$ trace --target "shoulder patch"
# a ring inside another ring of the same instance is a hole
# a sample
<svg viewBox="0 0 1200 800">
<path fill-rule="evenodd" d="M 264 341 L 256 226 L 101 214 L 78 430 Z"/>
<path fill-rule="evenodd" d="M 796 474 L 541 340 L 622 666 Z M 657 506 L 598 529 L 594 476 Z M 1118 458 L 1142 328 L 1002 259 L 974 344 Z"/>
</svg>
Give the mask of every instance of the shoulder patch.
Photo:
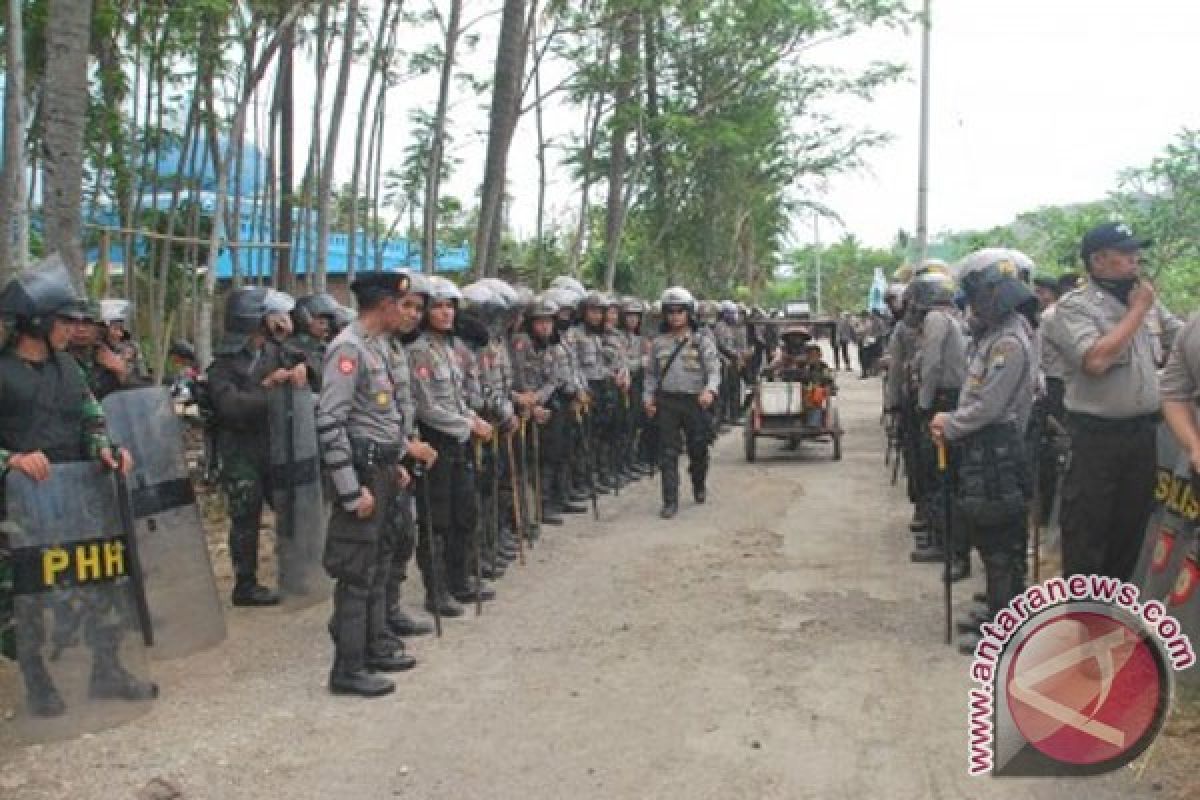
<svg viewBox="0 0 1200 800">
<path fill-rule="evenodd" d="M 353 374 L 357 368 L 357 364 L 355 360 L 348 356 L 341 356 L 338 361 L 338 369 L 340 373 L 347 376 Z"/>
</svg>

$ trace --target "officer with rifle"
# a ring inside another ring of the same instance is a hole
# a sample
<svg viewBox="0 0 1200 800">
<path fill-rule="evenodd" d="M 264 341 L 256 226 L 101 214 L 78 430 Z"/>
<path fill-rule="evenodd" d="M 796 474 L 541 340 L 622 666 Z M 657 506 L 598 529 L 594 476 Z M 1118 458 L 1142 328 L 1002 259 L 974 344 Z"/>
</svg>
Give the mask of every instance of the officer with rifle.
<svg viewBox="0 0 1200 800">
<path fill-rule="evenodd" d="M 1032 408 L 1037 365 L 1032 342 L 1033 330 L 1021 310 L 1036 302 L 1030 289 L 1018 278 L 1018 265 L 1028 257 L 1014 251 L 992 247 L 971 254 L 958 267 L 958 279 L 970 308 L 971 339 L 965 383 L 955 409 L 935 412 L 928 428 L 936 445 L 950 444 L 957 451 L 954 502 L 964 531 L 947 531 L 951 542 L 968 532 L 984 563 L 986 578 L 987 618 L 992 618 L 1025 588 L 1027 538 L 1026 507 L 1032 489 L 1025 449 L 1025 433 Z M 972 654 L 980 638 L 977 618 L 967 622 L 959 650 Z"/>
</svg>

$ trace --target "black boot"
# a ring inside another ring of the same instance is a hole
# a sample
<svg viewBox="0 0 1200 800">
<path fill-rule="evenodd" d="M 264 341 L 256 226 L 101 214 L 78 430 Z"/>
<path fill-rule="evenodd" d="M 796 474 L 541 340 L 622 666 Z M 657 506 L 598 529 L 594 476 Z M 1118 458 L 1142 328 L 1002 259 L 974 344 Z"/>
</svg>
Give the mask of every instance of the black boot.
<svg viewBox="0 0 1200 800">
<path fill-rule="evenodd" d="M 485 584 L 481 585 L 471 576 L 463 586 L 455 587 L 451 592 L 452 596 L 460 603 L 467 604 L 474 603 L 477 599 L 483 602 L 488 602 L 494 599 L 496 595 L 495 590 Z"/>
<path fill-rule="evenodd" d="M 395 687 L 393 682 L 369 671 L 367 665 L 369 625 L 369 590 L 351 586 L 339 581 L 334 591 L 334 609 L 331 627 L 335 643 L 335 657 L 328 684 L 331 693 L 369 697 L 376 697 L 391 693 Z"/>
<path fill-rule="evenodd" d="M 938 544 L 931 542 L 924 547 L 919 547 L 910 553 L 910 560 L 914 563 L 942 563 L 945 559 L 945 554 L 943 548 Z"/>
<path fill-rule="evenodd" d="M 677 459 L 669 459 L 665 457 L 661 467 L 661 481 L 663 506 L 660 512 L 660 517 L 667 519 L 674 517 L 678 510 L 679 473 Z"/>
<path fill-rule="evenodd" d="M 562 517 L 559 516 L 552 503 L 547 501 L 542 504 L 541 520 L 542 524 L 554 526 L 561 526 L 564 522 Z"/>
<path fill-rule="evenodd" d="M 913 515 L 909 524 L 909 530 L 915 533 L 928 531 L 930 527 L 928 518 L 920 504 L 914 506 Z"/>
<path fill-rule="evenodd" d="M 31 715 L 39 717 L 56 717 L 65 713 L 66 707 L 51 678 L 39 653 L 27 656 L 22 656 L 18 659 L 26 690 L 26 708 Z"/>
<path fill-rule="evenodd" d="M 256 582 L 259 535 L 257 519 L 239 517 L 231 521 L 229 537 L 230 555 L 236 580 L 232 596 L 232 605 L 242 607 L 259 607 L 278 605 L 280 596 Z"/>
<path fill-rule="evenodd" d="M 436 603 L 436 607 L 440 616 L 444 618 L 448 618 L 461 617 L 464 613 L 462 606 L 457 603 L 449 594 L 445 594 Z M 433 613 L 435 608 L 435 601 L 431 594 L 426 596 L 425 608 L 428 612 Z"/>
<path fill-rule="evenodd" d="M 232 604 L 237 607 L 266 607 L 278 605 L 280 601 L 279 595 L 266 587 L 257 583 L 255 576 L 246 576 L 237 578 L 232 594 Z"/>
<path fill-rule="evenodd" d="M 391 607 L 388 614 L 387 623 L 388 630 L 397 637 L 423 636 L 432 633 L 433 629 L 431 624 L 413 617 L 408 614 L 403 607 L 398 604 Z"/>
<path fill-rule="evenodd" d="M 127 671 L 119 662 L 116 642 L 107 642 L 95 647 L 93 657 L 93 665 L 89 683 L 89 697 L 93 699 L 117 699 L 131 701 L 141 701 L 153 699 L 158 696 L 158 688 L 154 683 L 141 680 Z"/>
<path fill-rule="evenodd" d="M 949 566 L 950 582 L 958 582 L 970 577 L 971 573 L 969 557 L 964 557 L 956 554 L 952 556 L 951 562 Z"/>
</svg>

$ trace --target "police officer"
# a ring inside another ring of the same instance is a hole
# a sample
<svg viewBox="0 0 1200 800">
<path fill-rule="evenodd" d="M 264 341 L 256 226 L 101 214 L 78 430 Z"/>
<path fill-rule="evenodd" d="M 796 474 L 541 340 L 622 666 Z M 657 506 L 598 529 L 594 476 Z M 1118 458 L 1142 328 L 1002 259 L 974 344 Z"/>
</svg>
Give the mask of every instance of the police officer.
<svg viewBox="0 0 1200 800">
<path fill-rule="evenodd" d="M 569 458 L 571 482 L 571 499 L 577 503 L 588 497 L 592 491 L 607 493 L 607 488 L 596 486 L 595 477 L 591 472 L 592 466 L 586 455 L 591 452 L 583 440 L 585 428 L 582 422 L 584 413 L 592 401 L 587 382 L 579 360 L 578 343 L 580 332 L 575 323 L 578 307 L 586 293 L 578 282 L 566 276 L 559 276 L 544 295 L 559 307 L 555 317 L 555 329 L 568 359 L 568 371 L 570 376 L 569 435 Z"/>
<path fill-rule="evenodd" d="M 38 482 L 49 480 L 52 463 L 95 460 L 108 470 L 131 471 L 133 463 L 128 451 L 114 449 L 107 435 L 102 407 L 90 392 L 79 364 L 65 352 L 82 305 L 60 260 L 57 265 L 27 272 L 8 282 L 0 296 L 0 313 L 9 316 L 13 326 L 0 356 L 0 473 L 19 472 Z M 147 700 L 157 695 L 157 687 L 128 673 L 119 662 L 120 626 L 111 620 L 120 608 L 83 608 L 88 645 L 94 654 L 88 694 L 93 699 Z M 4 655 L 15 656 L 25 682 L 28 710 L 35 716 L 51 717 L 63 714 L 67 709 L 48 673 L 40 652 L 46 621 L 39 612 L 36 619 L 17 617 L 17 625 L 30 627 L 29 635 L 8 641 Z M 0 597 L 0 641 L 11 623 L 2 614 L 12 614 L 12 597 Z M 0 532 L 0 555 L 7 550 L 6 533 Z M 12 568 L 0 559 L 0 578 Z"/>
<path fill-rule="evenodd" d="M 330 294 L 322 292 L 298 298 L 291 314 L 295 334 L 288 340 L 290 345 L 304 354 L 310 369 L 310 381 L 315 391 L 320 391 L 322 371 L 326 347 L 336 333 L 334 319 L 340 305 Z"/>
<path fill-rule="evenodd" d="M 921 549 L 930 545 L 929 520 L 919 489 L 918 477 L 920 441 L 924 434 L 917 411 L 915 393 L 911 391 L 912 362 L 916 355 L 919 333 L 917 315 L 908 301 L 907 284 L 893 283 L 885 293 L 885 299 L 894 320 L 887 347 L 888 366 L 884 388 L 884 410 L 892 415 L 898 444 L 898 458 L 902 458 L 905 466 L 907 496 L 913 505 L 913 514 L 908 527 L 916 537 L 916 548 Z"/>
<path fill-rule="evenodd" d="M 1188 454 L 1192 466 L 1193 486 L 1197 488 L 1197 477 L 1200 473 L 1200 428 L 1197 424 L 1196 415 L 1197 403 L 1200 403 L 1200 315 L 1193 315 L 1176 336 L 1168 361 L 1162 375 L 1161 393 L 1164 418 L 1180 444 L 1181 450 Z"/>
<path fill-rule="evenodd" d="M 969 255 L 959 266 L 959 281 L 970 308 L 971 343 L 965 384 L 955 409 L 935 412 L 929 428 L 935 443 L 950 442 L 957 451 L 957 518 L 968 530 L 985 566 L 988 618 L 993 617 L 1024 589 L 1027 539 L 1026 500 L 1031 490 L 1024 444 L 1033 401 L 1037 366 L 1032 339 L 1032 328 L 1019 310 L 1035 302 L 1032 292 L 1018 277 L 1018 254 L 1004 249 L 985 249 Z M 959 645 L 962 652 L 973 653 L 980 634 L 971 630 Z"/>
<path fill-rule="evenodd" d="M 589 467 L 595 471 L 598 486 L 610 491 L 616 489 L 617 478 L 612 472 L 612 437 L 615 427 L 617 396 L 617 387 L 614 366 L 618 359 L 605 335 L 606 313 L 612 301 L 598 290 L 587 293 L 580 304 L 580 321 L 572 338 L 576 349 L 579 364 L 592 400 L 587 419 L 590 449 L 596 462 Z"/>
<path fill-rule="evenodd" d="M 145 383 L 149 373 L 141 350 L 128 327 L 130 306 L 129 301 L 121 298 L 107 298 L 100 301 L 100 321 L 103 328 L 103 340 L 110 350 L 122 359 L 126 365 L 124 385 Z"/>
<path fill-rule="evenodd" d="M 663 317 L 659 335 L 654 338 L 647 368 L 643 401 L 647 415 L 656 420 L 659 431 L 663 505 L 659 516 L 670 519 L 677 514 L 679 483 L 678 461 L 681 438 L 686 440 L 694 499 L 698 504 L 705 501 L 711 423 L 708 414 L 716 400 L 721 376 L 720 360 L 711 338 L 700 334 L 694 316 L 696 304 L 690 292 L 682 287 L 670 287 L 664 291 L 660 299 Z"/>
<path fill-rule="evenodd" d="M 428 279 L 422 273 L 410 273 L 409 288 L 398 300 L 399 316 L 389 338 L 396 403 L 404 421 L 404 436 L 406 453 L 427 468 L 436 458 L 436 451 L 419 438 L 416 417 L 416 404 L 411 385 L 411 370 L 406 347 L 417 338 L 429 288 Z M 402 586 L 407 577 L 407 570 L 415 552 L 417 544 L 414 482 L 398 489 L 392 511 L 388 516 L 391 534 L 395 540 L 395 552 L 387 575 L 386 596 L 388 630 L 395 636 L 403 637 L 430 634 L 434 627 L 426 621 L 412 617 L 401 603 Z"/>
<path fill-rule="evenodd" d="M 360 308 L 359 318 L 337 335 L 329 348 L 316 422 L 325 464 L 336 492 L 322 563 L 336 583 L 330 630 L 336 653 L 328 684 L 332 693 L 374 697 L 394 691 L 394 683 L 374 673 L 409 670 L 416 661 L 405 653 L 401 641 L 388 636 L 386 584 L 396 545 L 389 520 L 400 488 L 406 488 L 412 477 L 403 463 L 407 454 L 404 421 L 396 399 L 396 362 L 388 337 L 400 329 L 400 299 L 409 290 L 409 277 L 402 273 L 365 273 L 350 284 Z"/>
<path fill-rule="evenodd" d="M 436 563 L 429 543 L 422 537 L 416 552 L 426 583 L 426 610 L 438 609 L 441 616 L 462 616 L 462 607 L 455 602 L 473 602 L 477 596 L 490 601 L 495 593 L 489 586 L 476 584 L 468 575 L 468 547 L 475 532 L 479 511 L 474 482 L 471 437 L 486 441 L 493 435 L 493 427 L 472 408 L 469 370 L 474 369 L 464 348 L 455 335 L 455 317 L 463 295 L 453 283 L 436 277 L 430 279 L 421 335 L 410 345 L 408 352 L 419 427 L 423 439 L 438 451 L 438 460 L 426 475 L 430 504 L 419 503 L 419 514 L 428 514 L 436 538 L 442 543 L 442 563 Z M 444 587 L 441 598 L 434 595 L 434 586 Z M 435 580 L 433 570 L 437 569 L 446 580 Z"/>
<path fill-rule="evenodd" d="M 513 335 L 512 346 L 515 360 L 516 382 L 520 393 L 532 396 L 531 414 L 540 431 L 543 520 L 560 519 L 558 513 L 583 513 L 587 508 L 571 500 L 568 461 L 569 417 L 573 389 L 568 357 L 554 328 L 557 305 L 546 296 L 535 301 L 525 312 L 525 329 Z"/>
<path fill-rule="evenodd" d="M 740 363 L 736 333 L 737 325 L 737 306 L 732 301 L 724 300 L 717 303 L 717 318 L 712 327 L 714 338 L 723 363 L 723 376 L 719 399 L 720 407 L 718 414 L 720 422 L 724 425 L 732 425 L 737 421 L 740 390 L 740 379 L 739 375 Z"/>
<path fill-rule="evenodd" d="M 1082 239 L 1081 254 L 1088 273 L 1086 283 L 1061 298 L 1052 317 L 1045 325 L 1045 339 L 1063 355 L 1065 370 L 1065 405 L 1072 452 L 1062 491 L 1061 518 L 1063 569 L 1065 575 L 1097 573 L 1127 581 L 1131 577 L 1140 552 L 1150 512 L 1157 460 L 1156 433 L 1160 404 L 1157 370 L 1164 344 L 1168 347 L 1181 323 L 1157 302 L 1153 286 L 1139 275 L 1139 252 L 1148 242 L 1137 239 L 1127 225 L 1108 222 L 1089 231 Z"/>
<path fill-rule="evenodd" d="M 955 409 L 966 372 L 966 338 L 954 303 L 956 291 L 953 279 L 939 270 L 928 270 L 911 283 L 911 301 L 919 320 L 919 335 L 912 368 L 916 383 L 916 409 L 922 425 L 926 427 L 934 414 Z M 912 551 L 911 559 L 917 563 L 939 563 L 943 562 L 946 531 L 944 515 L 935 512 L 945 502 L 941 495 L 943 488 L 936 475 L 936 458 L 928 436 L 923 436 L 918 454 L 920 483 L 919 495 L 931 527 L 932 536 L 929 545 Z M 951 561 L 951 579 L 959 580 L 969 575 L 969 544 L 960 537 L 955 541 Z"/>
<path fill-rule="evenodd" d="M 290 312 L 294 304 L 291 297 L 276 290 L 258 287 L 233 290 L 226 299 L 223 341 L 207 373 L 221 464 L 221 481 L 230 517 L 229 550 L 236 578 L 231 600 L 235 606 L 269 606 L 279 603 L 278 595 L 257 582 L 259 529 L 264 499 L 269 496 L 270 454 L 267 392 L 288 382 L 298 388 L 309 386 L 309 376 L 304 355 L 283 343 L 291 332 Z"/>
<path fill-rule="evenodd" d="M 620 331 L 625 340 L 626 369 L 630 377 L 630 387 L 627 393 L 632 398 L 627 423 L 629 470 L 636 475 L 645 476 L 654 474 L 649 455 L 651 443 L 648 438 L 650 428 L 641 401 L 643 394 L 647 353 L 650 340 L 642 332 L 643 319 L 646 312 L 646 304 L 635 296 L 623 300 L 620 309 Z"/>
</svg>

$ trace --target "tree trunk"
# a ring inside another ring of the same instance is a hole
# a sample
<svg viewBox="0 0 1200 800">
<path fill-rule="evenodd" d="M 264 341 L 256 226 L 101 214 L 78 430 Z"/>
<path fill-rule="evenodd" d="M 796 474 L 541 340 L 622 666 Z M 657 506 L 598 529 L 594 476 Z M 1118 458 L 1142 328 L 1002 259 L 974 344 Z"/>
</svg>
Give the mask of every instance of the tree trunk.
<svg viewBox="0 0 1200 800">
<path fill-rule="evenodd" d="M 637 113 L 636 105 L 633 101 L 633 91 L 636 80 L 639 44 L 639 14 L 632 10 L 626 12 L 620 22 L 621 40 L 617 79 L 614 94 L 614 115 L 608 178 L 608 192 L 606 214 L 606 239 L 607 261 L 604 283 L 605 289 L 612 292 L 624 214 L 624 182 L 628 159 L 626 143 L 631 126 L 631 120 Z"/>
<path fill-rule="evenodd" d="M 539 176 L 535 230 L 536 243 L 535 258 L 535 275 L 534 288 L 539 291 L 543 287 L 545 254 L 545 240 L 544 225 L 547 178 L 546 155 L 546 143 L 543 119 L 543 105 L 541 85 L 541 59 L 536 59 L 533 68 L 534 104 L 537 144 L 537 156 Z M 537 47 L 537 33 L 535 28 L 530 40 L 530 49 Z"/>
<path fill-rule="evenodd" d="M 224 226 L 224 208 L 232 162 L 232 149 L 227 149 L 218 172 L 207 258 L 207 263 L 200 303 L 200 316 L 197 328 L 196 343 L 198 359 L 202 367 L 207 367 L 212 357 L 212 316 L 217 276 L 217 262 L 219 255 L 221 232 Z M 259 57 L 259 62 L 251 72 L 235 110 L 231 126 L 231 135 L 235 136 L 244 128 L 251 95 L 261 80 L 280 45 L 282 37 L 294 26 L 297 19 L 304 10 L 303 6 L 294 6 L 282 20 L 270 42 Z"/>
<path fill-rule="evenodd" d="M 379 27 L 365 86 L 361 98 L 356 131 L 354 157 L 351 178 L 351 204 L 347 226 L 349 234 L 347 254 L 347 283 L 353 281 L 357 267 L 358 251 L 358 217 L 364 150 L 364 140 L 367 129 L 367 121 L 374 97 L 374 82 L 380 77 L 386 85 L 388 78 L 387 73 L 392 54 L 402 6 L 389 18 L 392 0 L 385 0 L 380 14 Z M 364 248 L 367 239 L 364 235 Z"/>
<path fill-rule="evenodd" d="M 667 171 L 664 150 L 663 133 L 660 122 L 657 64 L 658 41 L 661 19 L 659 10 L 644 10 L 644 33 L 647 130 L 649 143 L 655 204 L 654 215 L 657 221 L 658 237 L 662 244 L 662 259 L 667 285 L 675 285 L 675 275 L 668 230 L 669 216 Z"/>
<path fill-rule="evenodd" d="M 462 0 L 452 0 L 445 35 L 444 55 L 441 71 L 438 101 L 431 134 L 429 159 L 426 172 L 425 198 L 423 212 L 422 270 L 430 275 L 435 272 L 437 249 L 437 227 L 441 176 L 450 86 L 455 65 L 455 55 L 461 24 Z"/>
<path fill-rule="evenodd" d="M 325 166 L 320 172 L 318 203 L 318 259 L 314 277 L 313 292 L 325 292 L 328 261 L 329 237 L 331 224 L 330 205 L 334 167 L 344 109 L 350 70 L 352 64 L 359 5 L 358 0 L 348 0 L 342 50 L 334 97 L 334 104 L 329 122 L 324 154 L 320 162 Z"/>
<path fill-rule="evenodd" d="M 0 282 L 7 283 L 8 278 L 25 268 L 29 246 L 29 218 L 26 203 L 25 113 L 24 108 L 25 86 L 24 36 L 21 0 L 9 0 L 6 32 L 7 50 L 4 120 L 5 129 L 3 175 L 0 179 L 0 223 L 5 225 L 4 235 L 0 237 Z"/>
<path fill-rule="evenodd" d="M 277 242 L 287 243 L 290 247 L 274 250 L 274 273 L 275 283 L 281 290 L 292 291 L 294 188 L 293 170 L 294 166 L 293 143 L 294 109 L 293 74 L 295 37 L 294 30 L 289 28 L 285 33 L 281 48 L 277 79 L 278 83 L 277 104 L 279 139 L 279 204 L 279 213 L 273 238 Z"/>
<path fill-rule="evenodd" d="M 487 151 L 481 197 L 479 224 L 475 242 L 476 274 L 481 277 L 495 275 L 495 265 L 487 262 L 494 238 L 498 241 L 499 231 L 495 230 L 498 210 L 505 190 L 507 157 L 519 113 L 519 96 L 523 78 L 523 63 L 526 37 L 525 0 L 505 0 L 495 66 Z"/>
<path fill-rule="evenodd" d="M 320 183 L 321 166 L 322 117 L 328 62 L 327 48 L 329 43 L 328 23 L 331 0 L 321 0 L 318 13 L 315 54 L 315 94 L 310 135 L 309 155 L 302 184 L 303 188 L 302 234 L 304 242 L 304 255 L 305 259 L 304 282 L 311 291 L 314 267 L 317 258 L 314 235 L 313 199 L 316 188 Z"/>
<path fill-rule="evenodd" d="M 82 290 L 86 271 L 82 244 L 81 215 L 84 137 L 89 99 L 88 84 L 92 0 L 49 0 L 46 30 L 46 87 L 54 87 L 45 93 L 43 113 L 43 216 L 47 252 L 59 252 L 72 274 L 78 290 Z"/>
</svg>

